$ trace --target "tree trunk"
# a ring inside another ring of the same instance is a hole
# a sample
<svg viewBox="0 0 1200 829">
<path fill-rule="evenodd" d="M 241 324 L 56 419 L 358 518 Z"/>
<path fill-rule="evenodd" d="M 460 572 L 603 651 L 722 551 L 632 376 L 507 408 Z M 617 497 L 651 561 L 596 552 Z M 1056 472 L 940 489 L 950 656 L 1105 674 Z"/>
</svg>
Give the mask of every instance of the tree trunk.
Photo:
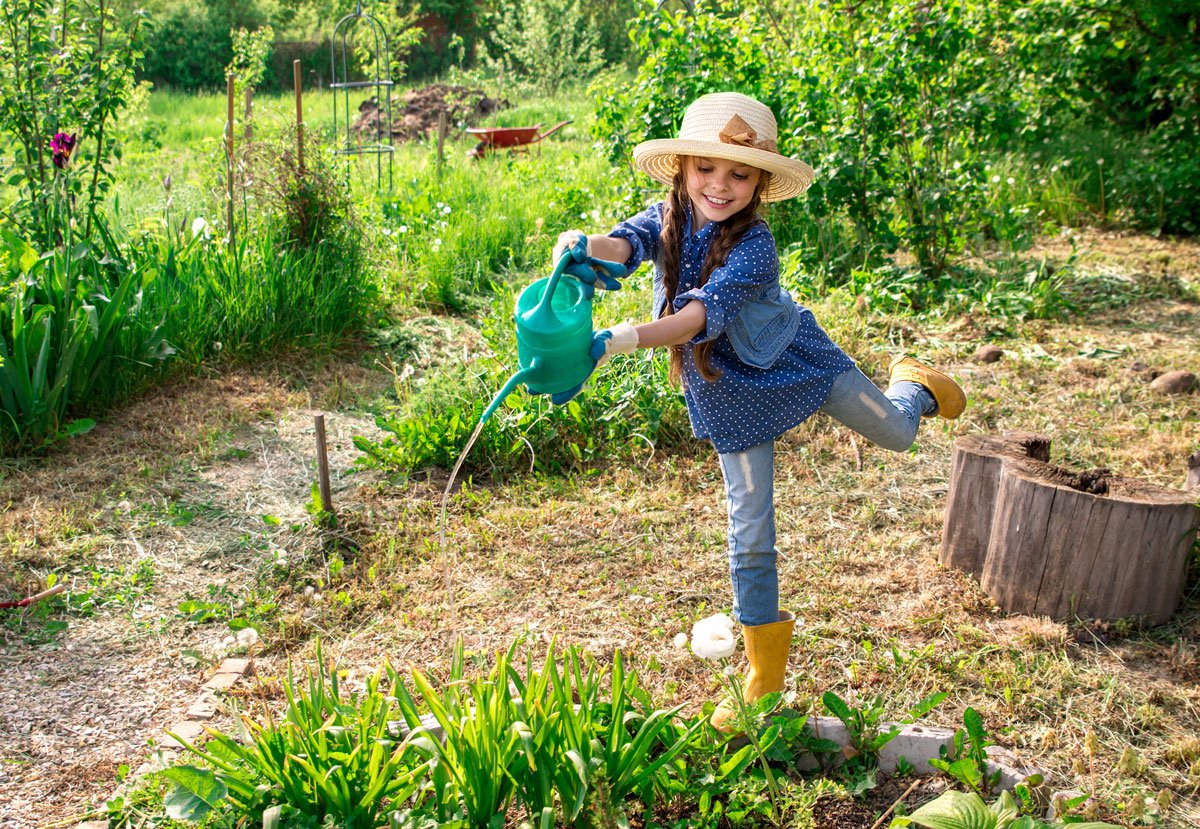
<svg viewBox="0 0 1200 829">
<path fill-rule="evenodd" d="M 996 496 L 999 486 L 1002 465 L 1005 459 L 1036 459 L 1044 462 L 1049 460 L 1049 438 L 1025 432 L 1007 432 L 1001 436 L 972 435 L 959 438 L 955 441 L 942 544 L 939 560 L 942 565 L 962 570 L 977 578 L 981 577 L 991 532 Z"/>
<path fill-rule="evenodd" d="M 1200 520 L 1193 494 L 1108 475 L 1106 469 L 1077 475 L 1035 460 L 1004 460 L 980 579 L 984 589 L 1005 611 L 1063 619 L 1144 616 L 1154 625 L 1169 620 L 1176 608 L 1185 585 L 1188 559 Z"/>
</svg>

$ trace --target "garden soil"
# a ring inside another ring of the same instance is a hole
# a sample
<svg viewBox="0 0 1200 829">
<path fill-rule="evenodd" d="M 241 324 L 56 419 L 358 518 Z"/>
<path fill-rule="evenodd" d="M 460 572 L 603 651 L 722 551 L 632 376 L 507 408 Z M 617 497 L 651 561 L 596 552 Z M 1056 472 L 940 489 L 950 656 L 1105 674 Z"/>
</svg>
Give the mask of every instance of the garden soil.
<svg viewBox="0 0 1200 829">
<path fill-rule="evenodd" d="M 6 543 L 0 582 L 5 599 L 35 592 L 52 570 L 68 582 L 68 595 L 0 619 L 0 828 L 63 827 L 103 815 L 103 806 L 166 740 L 163 730 L 182 720 L 223 657 L 251 656 L 257 672 L 229 695 L 244 710 L 278 709 L 288 664 L 310 665 L 318 639 L 353 689 L 384 661 L 445 678 L 452 642 L 462 637 L 472 665 L 486 668 L 494 652 L 520 637 L 532 645 L 578 644 L 604 662 L 619 648 L 661 705 L 686 704 L 691 713 L 720 689 L 711 667 L 671 644 L 695 619 L 728 607 L 720 472 L 706 447 L 554 476 L 496 480 L 476 467 L 451 503 L 449 560 L 437 553 L 437 515 L 445 471 L 398 480 L 356 465 L 355 435 L 379 438 L 372 412 L 439 361 L 476 358 L 484 348 L 471 326 L 440 318 L 405 321 L 421 346 L 402 354 L 372 350 L 321 359 L 299 354 L 248 367 L 212 366 L 204 376 L 155 389 L 106 417 L 95 430 L 38 457 L 0 462 L 0 532 Z M 1002 326 L 966 318 L 929 330 L 915 319 L 864 318 L 886 350 L 859 343 L 861 364 L 880 383 L 891 351 L 915 350 L 964 379 L 972 404 L 960 422 L 926 422 L 917 450 L 897 455 L 863 446 L 827 419 L 815 418 L 780 442 L 777 480 L 781 589 L 798 622 L 788 686 L 804 701 L 830 689 L 851 700 L 881 694 L 896 714 L 929 693 L 946 689 L 952 696 L 924 722 L 953 727 L 967 704 L 980 709 L 995 740 L 1047 771 L 1052 786 L 1095 790 L 1108 803 L 1174 800 L 1161 825 L 1200 827 L 1200 588 L 1194 576 L 1175 621 L 1151 632 L 1128 623 L 1074 624 L 1003 615 L 970 578 L 936 565 L 953 440 L 956 435 L 1017 428 L 1051 435 L 1057 462 L 1180 486 L 1197 439 L 1200 395 L 1153 396 L 1144 369 L 1200 371 L 1199 245 L 1092 232 L 1074 242 L 1110 287 L 1149 279 L 1165 286 L 1158 297 L 1081 319 Z M 306 510 L 315 476 L 313 414 L 325 412 L 338 525 L 321 530 Z M 818 827 L 863 827 L 888 805 L 889 788 L 867 801 L 821 801 Z M 259 623 L 261 641 L 241 647 L 226 623 L 231 615 Z M 1002 346 L 1005 359 L 983 366 L 971 358 L 985 340 Z M 1073 245 L 1054 239 L 1029 255 L 1064 261 Z M 211 723 L 228 729 L 230 712 L 223 709 Z"/>
<path fill-rule="evenodd" d="M 441 115 L 445 114 L 448 128 L 460 128 L 479 125 L 490 115 L 509 106 L 506 100 L 489 98 L 482 89 L 463 86 L 437 83 L 411 90 L 391 99 L 392 117 L 390 133 L 393 140 L 402 142 L 425 139 L 436 136 Z M 388 132 L 386 121 L 387 115 L 376 98 L 369 98 L 359 106 L 359 114 L 352 127 L 355 135 L 361 140 L 373 140 L 376 135 Z"/>
</svg>

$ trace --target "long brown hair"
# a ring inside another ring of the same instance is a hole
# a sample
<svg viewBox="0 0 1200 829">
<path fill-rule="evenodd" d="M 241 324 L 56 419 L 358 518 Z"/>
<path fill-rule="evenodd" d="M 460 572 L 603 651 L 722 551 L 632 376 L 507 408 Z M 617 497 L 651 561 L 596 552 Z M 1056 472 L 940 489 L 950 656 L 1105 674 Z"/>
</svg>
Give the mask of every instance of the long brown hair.
<svg viewBox="0 0 1200 829">
<path fill-rule="evenodd" d="M 686 187 L 687 165 L 695 162 L 691 157 L 680 156 L 670 192 L 664 210 L 659 267 L 661 271 L 667 300 L 660 316 L 665 317 L 674 313 L 673 302 L 678 292 L 682 241 L 686 221 L 688 197 Z M 760 178 L 750 202 L 738 213 L 719 223 L 699 276 L 697 287 L 705 285 L 713 271 L 724 264 L 729 254 L 738 244 L 747 231 L 760 219 L 757 213 L 761 198 L 769 183 L 770 174 L 760 170 Z M 711 365 L 711 353 L 715 340 L 709 340 L 694 347 L 693 354 L 697 369 L 704 380 L 711 382 L 720 377 L 721 373 Z M 681 384 L 683 376 L 683 344 L 670 346 L 670 362 L 669 375 L 672 382 Z"/>
</svg>

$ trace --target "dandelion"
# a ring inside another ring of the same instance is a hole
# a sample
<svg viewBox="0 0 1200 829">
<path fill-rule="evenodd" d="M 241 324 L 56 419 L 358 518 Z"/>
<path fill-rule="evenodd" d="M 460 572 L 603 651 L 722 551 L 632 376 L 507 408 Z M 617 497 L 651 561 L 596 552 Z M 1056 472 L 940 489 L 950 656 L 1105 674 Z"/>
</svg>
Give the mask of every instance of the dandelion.
<svg viewBox="0 0 1200 829">
<path fill-rule="evenodd" d="M 452 213 L 452 209 L 449 205 L 445 205 L 442 209 L 442 213 L 445 215 L 448 215 Z"/>
<path fill-rule="evenodd" d="M 1015 178 L 1011 177 L 1010 176 L 1007 180 L 1007 184 L 1011 186 L 1015 184 Z"/>
<path fill-rule="evenodd" d="M 255 628 L 251 627 L 247 627 L 238 631 L 236 635 L 237 644 L 243 647 L 249 648 L 259 641 L 259 636 Z"/>
<path fill-rule="evenodd" d="M 693 625 L 691 639 L 692 651 L 698 656 L 705 659 L 724 659 L 732 656 L 736 648 L 736 642 L 733 632 L 733 622 L 727 614 L 714 614 L 714 615 L 698 621 Z"/>
<path fill-rule="evenodd" d="M 76 144 L 76 135 L 59 132 L 53 136 L 50 142 L 52 154 L 52 160 L 55 166 L 61 169 L 65 168 L 72 152 Z"/>
<path fill-rule="evenodd" d="M 678 649 L 687 647 L 688 641 L 688 634 L 681 632 L 674 637 L 673 642 L 674 647 Z"/>
<path fill-rule="evenodd" d="M 405 234 L 409 232 L 409 227 L 406 225 L 401 225 L 398 229 L 399 234 Z"/>
<path fill-rule="evenodd" d="M 1000 175 L 993 175 L 992 179 L 992 183 L 999 183 L 1000 179 Z"/>
</svg>

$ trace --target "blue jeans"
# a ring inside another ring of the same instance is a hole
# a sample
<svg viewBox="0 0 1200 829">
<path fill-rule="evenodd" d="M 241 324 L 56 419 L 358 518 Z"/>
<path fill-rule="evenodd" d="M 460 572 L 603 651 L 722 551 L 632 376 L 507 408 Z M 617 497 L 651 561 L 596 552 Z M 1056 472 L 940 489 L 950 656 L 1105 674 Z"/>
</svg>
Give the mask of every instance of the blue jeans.
<svg viewBox="0 0 1200 829">
<path fill-rule="evenodd" d="M 768 624 L 779 620 L 775 513 L 773 498 L 774 443 L 773 439 L 741 452 L 718 454 L 725 482 L 729 518 L 728 539 L 734 618 L 744 626 Z M 922 415 L 936 411 L 936 404 L 927 389 L 917 383 L 901 382 L 882 393 L 857 367 L 838 376 L 821 410 L 878 445 L 894 451 L 903 451 L 913 444 Z"/>
</svg>

